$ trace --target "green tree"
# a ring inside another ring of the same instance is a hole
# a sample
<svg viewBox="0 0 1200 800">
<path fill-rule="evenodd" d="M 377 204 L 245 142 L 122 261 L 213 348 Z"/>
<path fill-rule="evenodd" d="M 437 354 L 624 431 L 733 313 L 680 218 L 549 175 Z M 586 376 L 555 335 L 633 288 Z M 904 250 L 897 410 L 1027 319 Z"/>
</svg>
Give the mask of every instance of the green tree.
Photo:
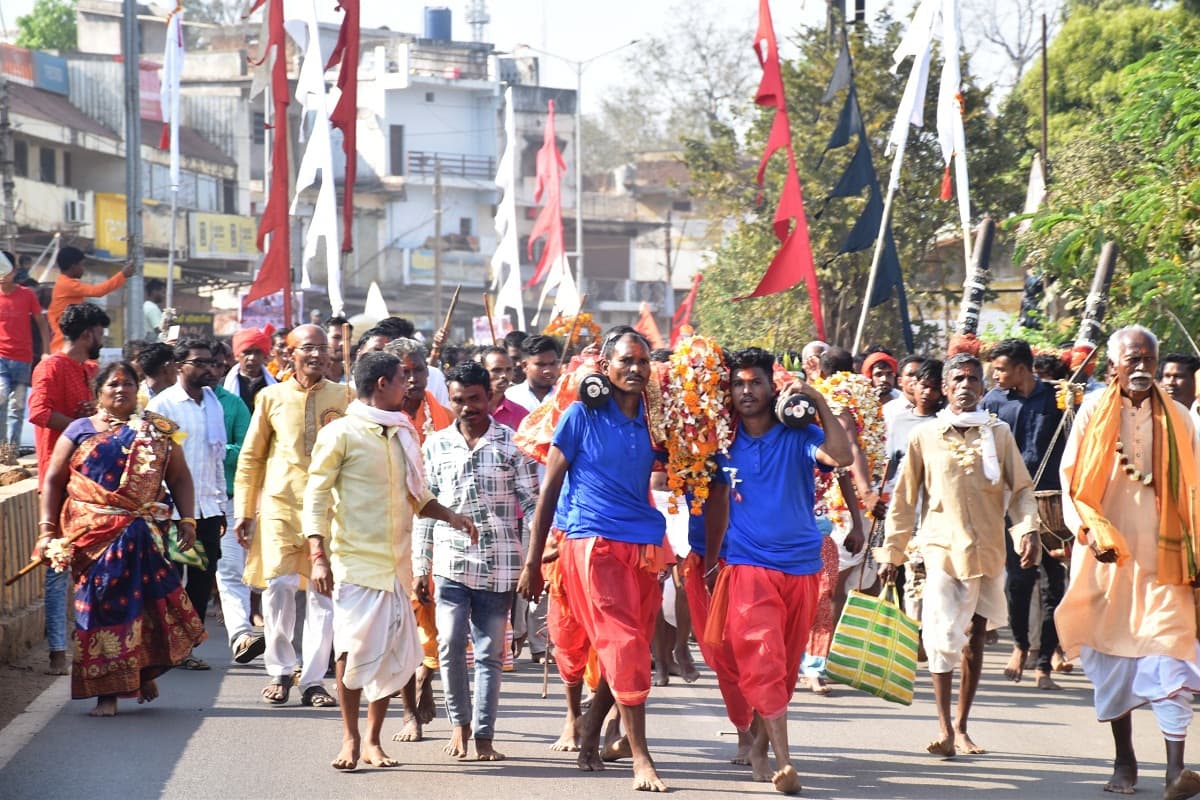
<svg viewBox="0 0 1200 800">
<path fill-rule="evenodd" d="M 18 30 L 17 45 L 26 48 L 42 50 L 77 50 L 77 35 L 75 15 L 75 3 L 71 0 L 36 0 L 30 14 L 16 18 Z"/>
<path fill-rule="evenodd" d="M 689 140 L 686 153 L 697 196 L 706 204 L 710 218 L 738 221 L 720 243 L 699 290 L 696 314 L 700 330 L 732 345 L 756 344 L 776 349 L 794 349 L 812 336 L 811 315 L 804 286 L 767 298 L 730 303 L 731 298 L 751 291 L 778 247 L 770 226 L 786 163 L 780 154 L 771 161 L 761 205 L 753 178 L 772 118 L 770 113 L 748 108 L 748 133 L 742 146 L 730 127 L 711 126 L 708 138 Z M 834 200 L 821 212 L 825 197 L 853 156 L 852 146 L 821 154 L 835 124 L 844 94 L 828 106 L 818 104 L 830 78 L 836 54 L 822 30 L 808 29 L 794 35 L 801 56 L 782 65 L 797 164 L 808 212 L 810 236 L 821 287 L 823 311 L 830 340 L 850 344 L 867 282 L 871 253 L 834 256 L 862 210 L 866 197 Z M 936 89 L 926 98 L 925 129 L 912 129 L 892 221 L 914 321 L 921 323 L 921 309 L 944 305 L 945 268 L 925 263 L 940 233 L 956 228 L 957 206 L 937 199 L 944 166 L 936 136 Z M 1011 172 L 1018 159 L 1017 139 L 988 109 L 988 94 L 964 68 L 964 96 L 974 215 L 1004 216 L 1020 208 L 1023 180 Z M 886 187 L 891 160 L 882 153 L 903 91 L 904 77 L 891 75 L 892 55 L 901 35 L 900 25 L 884 20 L 882 25 L 855 28 L 851 40 L 860 103 L 881 185 Z M 899 347 L 903 340 L 893 303 L 871 310 L 866 338 Z"/>
</svg>

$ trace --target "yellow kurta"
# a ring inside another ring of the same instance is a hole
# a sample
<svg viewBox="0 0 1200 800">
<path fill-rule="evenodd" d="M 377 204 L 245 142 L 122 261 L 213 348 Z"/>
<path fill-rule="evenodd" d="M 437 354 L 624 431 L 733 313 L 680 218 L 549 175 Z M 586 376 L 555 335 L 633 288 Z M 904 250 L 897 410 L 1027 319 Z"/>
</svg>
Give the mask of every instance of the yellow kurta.
<svg viewBox="0 0 1200 800">
<path fill-rule="evenodd" d="M 351 398 L 348 386 L 323 380 L 307 390 L 293 379 L 264 388 L 256 397 L 255 407 L 239 458 L 235 479 L 234 508 L 235 518 L 257 519 L 257 526 L 247 558 L 244 581 L 251 586 L 265 587 L 267 580 L 285 575 L 310 573 L 307 544 L 302 533 L 301 514 L 309 464 L 317 433 L 325 424 L 343 416 Z"/>
<path fill-rule="evenodd" d="M 1192 588 L 1184 585 L 1163 585 L 1156 582 L 1158 512 L 1154 488 L 1133 481 L 1124 474 L 1114 450 L 1108 484 L 1100 511 L 1124 537 L 1133 557 L 1123 566 L 1098 562 L 1088 546 L 1077 545 L 1073 552 L 1070 584 L 1054 616 L 1060 642 L 1068 657 L 1075 657 L 1083 645 L 1109 655 L 1131 658 L 1158 655 L 1187 660 L 1193 659 L 1197 630 Z M 1149 399 L 1136 408 L 1122 395 L 1120 439 L 1131 464 L 1143 472 L 1153 469 L 1153 424 Z M 1072 531 L 1078 533 L 1083 525 L 1070 497 L 1070 473 L 1076 461 L 1080 442 L 1102 393 L 1098 392 L 1086 398 L 1077 414 L 1061 461 L 1064 521 Z M 1190 418 L 1186 438 L 1192 442 L 1192 451 L 1179 453 L 1181 458 L 1200 458 L 1200 447 Z"/>
</svg>

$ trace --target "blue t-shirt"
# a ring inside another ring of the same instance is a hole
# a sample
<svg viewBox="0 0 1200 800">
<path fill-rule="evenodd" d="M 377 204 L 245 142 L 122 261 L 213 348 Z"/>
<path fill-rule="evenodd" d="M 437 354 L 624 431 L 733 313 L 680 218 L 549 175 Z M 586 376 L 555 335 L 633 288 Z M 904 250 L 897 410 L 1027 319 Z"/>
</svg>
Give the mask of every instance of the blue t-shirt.
<svg viewBox="0 0 1200 800">
<path fill-rule="evenodd" d="M 813 574 L 820 571 L 822 534 L 818 527 L 814 513 L 814 468 L 828 469 L 816 461 L 816 455 L 825 438 L 822 429 L 815 424 L 796 430 L 778 423 L 759 438 L 751 437 L 741 425 L 727 456 L 718 456 L 718 466 L 722 471 L 721 482 L 730 484 L 730 520 L 723 547 L 728 564 L 758 566 L 795 575 Z"/>
<path fill-rule="evenodd" d="M 570 485 L 565 529 L 569 538 L 587 538 L 597 536 L 628 543 L 661 545 L 665 534 L 665 517 L 651 504 L 649 490 L 650 474 L 657 456 L 651 444 L 642 403 L 635 419 L 627 418 L 615 401 L 611 400 L 599 409 L 589 409 L 581 402 L 575 402 L 564 412 L 554 433 L 553 444 L 561 450 L 569 464 Z"/>
<path fill-rule="evenodd" d="M 553 527 L 561 531 L 566 531 L 568 522 L 567 517 L 570 504 L 570 478 L 569 473 L 564 475 L 563 480 L 555 510 L 552 523 Z"/>
</svg>

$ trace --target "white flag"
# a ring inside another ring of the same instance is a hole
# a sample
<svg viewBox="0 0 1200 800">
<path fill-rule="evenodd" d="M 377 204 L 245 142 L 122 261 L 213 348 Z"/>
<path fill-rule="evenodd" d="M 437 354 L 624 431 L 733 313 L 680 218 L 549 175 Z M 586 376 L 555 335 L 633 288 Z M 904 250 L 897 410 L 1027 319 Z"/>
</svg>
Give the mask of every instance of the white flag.
<svg viewBox="0 0 1200 800">
<path fill-rule="evenodd" d="M 971 261 L 969 186 L 962 104 L 960 55 L 961 47 L 961 35 L 958 0 L 942 0 L 942 52 L 944 60 L 940 81 L 937 114 L 938 137 L 947 173 L 953 165 L 966 265 Z"/>
<path fill-rule="evenodd" d="M 934 32 L 940 0 L 922 0 L 904 37 L 894 53 L 894 74 L 905 57 L 913 56 L 914 60 L 888 142 L 888 152 L 904 149 L 907 141 L 909 125 L 923 127 L 923 104 L 926 93 Z"/>
<path fill-rule="evenodd" d="M 579 313 L 581 306 L 581 299 L 565 255 L 558 258 L 551 264 L 543 284 L 538 304 L 538 311 L 533 320 L 534 327 L 538 326 L 541 313 L 550 289 L 557 289 L 551 311 L 551 319 L 560 316 L 573 316 Z"/>
<path fill-rule="evenodd" d="M 166 31 L 160 94 L 161 115 L 169 141 L 170 167 L 170 178 L 172 190 L 177 190 L 180 183 L 180 159 L 179 140 L 181 77 L 185 53 L 182 27 L 183 9 L 181 5 L 169 15 Z"/>
<path fill-rule="evenodd" d="M 517 139 L 511 86 L 505 91 L 505 135 L 506 145 L 498 166 L 495 182 L 503 193 L 495 215 L 495 229 L 499 239 L 491 261 L 492 279 L 492 289 L 496 292 L 495 313 L 497 317 L 504 315 L 510 307 L 515 311 L 519 329 L 525 330 L 516 209 L 515 175 Z"/>
<path fill-rule="evenodd" d="M 302 261 L 302 288 L 311 288 L 310 265 L 323 247 L 327 274 L 329 299 L 333 316 L 343 314 L 343 303 L 337 229 L 338 211 L 333 171 L 331 128 L 329 120 L 329 104 L 324 77 L 324 61 L 321 51 L 318 25 L 314 0 L 295 0 L 288 4 L 285 25 L 289 35 L 304 54 L 296 85 L 297 100 L 305 117 L 311 115 L 312 121 L 297 175 L 291 213 L 295 215 L 302 191 L 318 183 L 317 196 L 305 237 Z"/>
<path fill-rule="evenodd" d="M 1034 152 L 1023 210 L 1023 215 L 1029 215 L 1038 211 L 1046 195 L 1046 188 L 1045 177 L 1040 153 Z M 1019 233 L 1026 233 L 1031 226 L 1031 219 L 1024 219 L 1017 228 Z"/>
</svg>

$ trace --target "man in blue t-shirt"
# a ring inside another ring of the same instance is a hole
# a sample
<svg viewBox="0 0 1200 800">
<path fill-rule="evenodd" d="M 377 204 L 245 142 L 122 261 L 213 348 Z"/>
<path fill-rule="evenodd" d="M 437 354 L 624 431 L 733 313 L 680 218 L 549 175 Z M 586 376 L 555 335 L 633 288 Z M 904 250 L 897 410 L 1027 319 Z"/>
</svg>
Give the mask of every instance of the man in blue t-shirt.
<svg viewBox="0 0 1200 800">
<path fill-rule="evenodd" d="M 713 486 L 706 510 L 705 576 L 711 579 L 723 554 L 727 567 L 721 569 L 712 605 L 714 615 L 726 608 L 723 639 L 731 645 L 742 694 L 755 712 L 755 739 L 749 755 L 755 781 L 770 781 L 783 793 L 800 791 L 799 776 L 790 760 L 787 732 L 787 708 L 795 689 L 800 665 L 817 606 L 822 537 L 814 513 L 814 469 L 848 466 L 853 458 L 850 439 L 819 392 L 798 379 L 784 390 L 785 395 L 803 394 L 816 407 L 821 424 L 795 429 L 780 424 L 774 412 L 777 397 L 773 381 L 774 356 L 758 348 L 751 348 L 732 355 L 732 401 L 741 421 L 728 454 L 717 458 L 722 478 Z M 767 752 L 768 741 L 775 755 L 775 771 L 770 768 Z"/>
</svg>

